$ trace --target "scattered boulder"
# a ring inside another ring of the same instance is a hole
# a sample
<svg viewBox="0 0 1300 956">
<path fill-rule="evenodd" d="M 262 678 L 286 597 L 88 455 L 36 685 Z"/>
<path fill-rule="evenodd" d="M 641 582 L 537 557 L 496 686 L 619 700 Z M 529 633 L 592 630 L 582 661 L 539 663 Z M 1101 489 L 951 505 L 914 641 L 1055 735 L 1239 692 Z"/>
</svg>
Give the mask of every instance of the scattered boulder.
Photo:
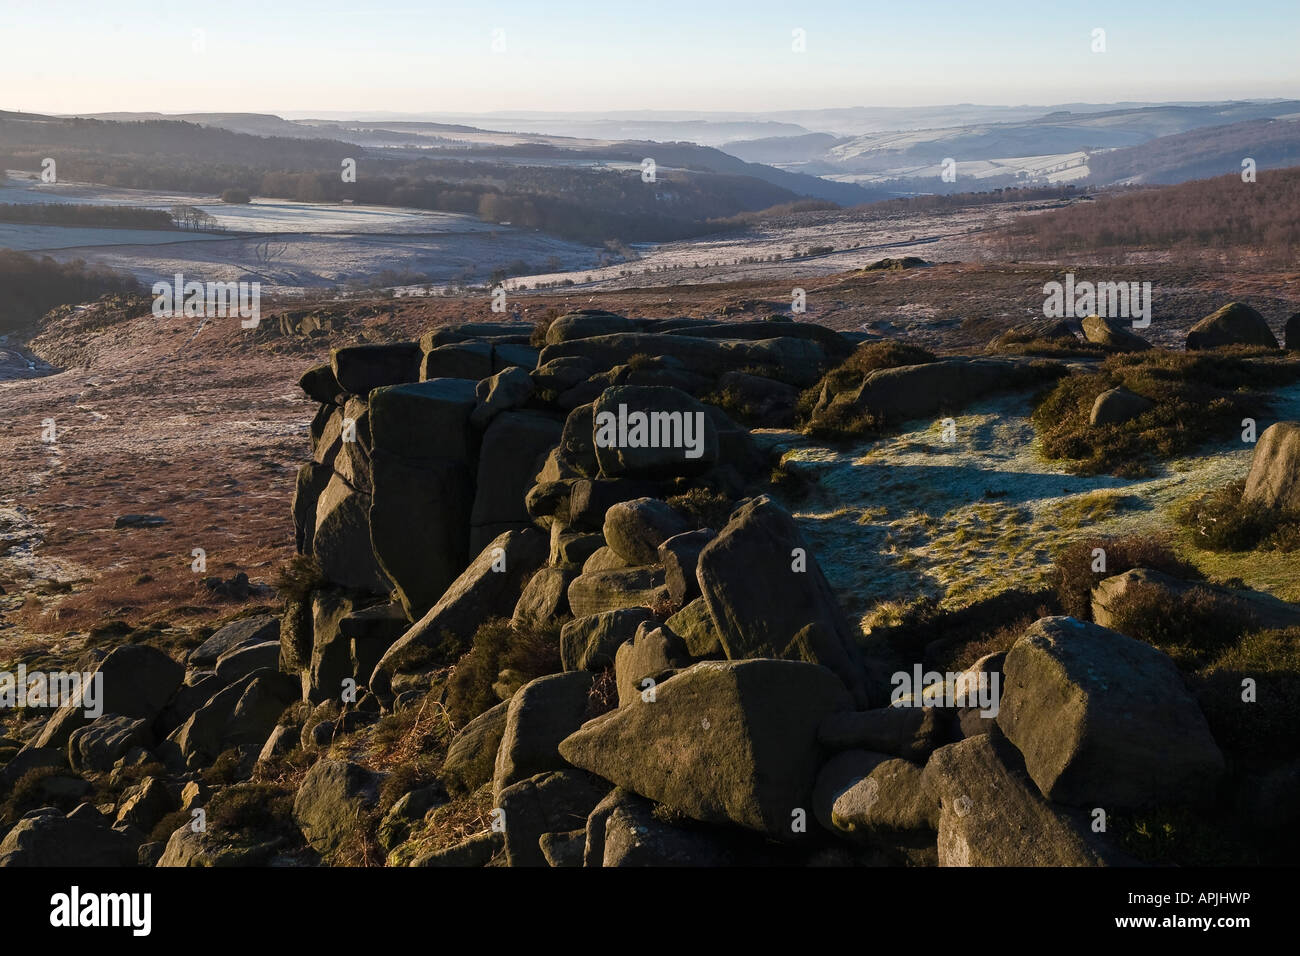
<svg viewBox="0 0 1300 956">
<path fill-rule="evenodd" d="M 703 597 L 698 597 L 687 603 L 677 612 L 667 619 L 666 626 L 683 640 L 688 653 L 693 659 L 720 658 L 725 656 L 722 636 Z"/>
<path fill-rule="evenodd" d="M 504 818 L 506 855 L 509 866 L 547 866 L 548 862 L 540 842 L 545 834 L 557 832 L 567 833 L 584 826 L 588 816 L 610 789 L 610 785 L 584 772 L 568 769 L 537 774 L 506 787 L 499 793 L 498 804 Z"/>
<path fill-rule="evenodd" d="M 294 801 L 293 816 L 308 843 L 319 853 L 325 856 L 337 850 L 353 835 L 359 831 L 361 814 L 374 806 L 378 798 L 378 778 L 368 770 L 346 760 L 322 759 L 312 766 L 303 779 Z"/>
<path fill-rule="evenodd" d="M 665 582 L 674 605 L 680 608 L 701 594 L 696 574 L 700 552 L 716 535 L 711 529 L 699 529 L 674 535 L 658 545 L 657 552 L 658 563 L 665 568 Z"/>
<path fill-rule="evenodd" d="M 1131 352 L 1148 350 L 1152 347 L 1148 341 L 1134 333 L 1114 318 L 1089 315 L 1082 320 L 1082 328 L 1085 339 L 1089 342 L 1116 351 Z"/>
<path fill-rule="evenodd" d="M 278 668 L 280 653 L 280 644 L 277 623 L 277 632 L 271 640 L 233 648 L 223 653 L 216 662 L 215 673 L 219 680 L 228 683 L 236 681 L 261 668 Z"/>
<path fill-rule="evenodd" d="M 1091 409 L 1089 423 L 1093 426 L 1098 426 L 1125 423 L 1140 416 L 1155 407 L 1155 402 L 1136 394 L 1121 386 L 1106 391 L 1097 396 Z"/>
<path fill-rule="evenodd" d="M 1300 351 L 1300 312 L 1292 314 L 1288 319 L 1285 328 L 1285 346 L 1288 351 Z"/>
<path fill-rule="evenodd" d="M 865 711 L 844 711 L 829 715 L 818 730 L 818 740 L 829 750 L 858 750 L 871 751 L 923 763 L 935 748 L 945 742 L 942 716 L 938 708 L 889 706 Z"/>
<path fill-rule="evenodd" d="M 603 527 L 608 510 L 619 503 L 654 496 L 656 489 L 652 482 L 626 479 L 580 479 L 573 482 L 570 498 L 570 521 L 575 529 L 599 532 Z"/>
<path fill-rule="evenodd" d="M 675 671 L 692 663 L 681 639 L 653 621 L 640 624 L 633 639 L 620 645 L 615 656 L 615 674 L 619 706 L 625 706 L 635 699 L 640 699 L 644 692 L 667 679 Z M 647 685 L 646 680 L 655 682 Z"/>
<path fill-rule="evenodd" d="M 616 569 L 581 574 L 571 582 L 568 592 L 569 606 L 575 617 L 584 617 L 624 608 L 646 607 L 653 608 L 670 601 L 663 569 L 655 566 Z"/>
<path fill-rule="evenodd" d="M 475 427 L 484 428 L 500 413 L 526 404 L 535 392 L 535 386 L 531 376 L 526 369 L 515 365 L 482 380 L 475 389 L 479 401 L 470 418 Z"/>
<path fill-rule="evenodd" d="M 91 807 L 86 807 L 87 812 L 74 811 L 66 816 L 56 809 L 47 807 L 33 811 L 17 822 L 0 843 L 0 867 L 130 867 L 137 863 L 137 842 L 127 834 L 114 829 Z"/>
<path fill-rule="evenodd" d="M 158 749 L 159 754 L 168 764 L 194 767 L 208 765 L 227 749 L 241 747 L 255 752 L 260 750 L 287 706 L 299 696 L 299 687 L 292 677 L 268 669 L 256 672 L 222 690 L 194 712 Z"/>
<path fill-rule="evenodd" d="M 414 867 L 440 867 L 475 868 L 487 866 L 504 849 L 504 836 L 500 831 L 488 830 L 472 836 L 455 846 L 425 853 L 415 858 L 410 864 Z"/>
<path fill-rule="evenodd" d="M 1235 345 L 1258 346 L 1274 349 L 1279 348 L 1277 340 L 1262 315 L 1254 309 L 1240 302 L 1232 302 L 1199 321 L 1188 331 L 1186 345 L 1188 350 L 1203 350 Z"/>
<path fill-rule="evenodd" d="M 1230 608 L 1244 620 L 1252 620 L 1261 628 L 1282 628 L 1300 626 L 1300 607 L 1280 600 L 1266 593 L 1233 589 L 1201 582 L 1188 582 L 1158 571 L 1144 568 L 1137 568 L 1101 580 L 1091 591 L 1092 622 L 1107 628 L 1116 628 L 1116 609 L 1136 590 L 1160 590 L 1178 599 L 1195 590 L 1205 592 L 1226 608 Z"/>
<path fill-rule="evenodd" d="M 161 651 L 143 644 L 128 644 L 117 647 L 102 660 L 90 682 L 96 686 L 95 706 L 103 713 L 152 721 L 157 717 L 184 679 L 185 667 Z M 85 713 L 88 706 L 83 688 L 82 693 L 53 714 L 29 746 L 64 749 L 73 731 L 95 719 Z"/>
<path fill-rule="evenodd" d="M 874 370 L 868 375 L 859 389 L 827 397 L 827 405 L 849 404 L 856 414 L 869 414 L 881 421 L 894 425 L 915 419 L 931 417 L 942 410 L 955 410 L 988 393 L 1007 386 L 1014 378 L 1015 363 L 1005 360 L 954 358 L 919 364 Z M 820 404 L 814 415 L 826 410 Z"/>
<path fill-rule="evenodd" d="M 662 821 L 654 815 L 652 803 L 624 789 L 615 789 L 593 810 L 587 822 L 584 853 L 585 867 L 694 867 L 735 865 L 737 861 L 724 844 L 713 834 L 699 830 L 687 830 Z"/>
<path fill-rule="evenodd" d="M 258 615 L 238 619 L 220 628 L 189 654 L 186 660 L 190 668 L 205 669 L 214 666 L 220 656 L 233 649 L 244 646 L 264 643 L 269 640 L 278 640 L 280 623 L 273 615 Z"/>
<path fill-rule="evenodd" d="M 71 768 L 79 772 L 109 772 L 118 760 L 135 747 L 147 748 L 153 745 L 153 737 L 147 719 L 125 717 L 113 714 L 105 714 L 71 733 L 68 743 L 68 762 Z"/>
<path fill-rule="evenodd" d="M 659 547 L 667 540 L 688 531 L 690 527 L 685 518 L 664 502 L 655 498 L 644 497 L 618 503 L 610 507 L 606 513 L 603 528 L 603 536 L 608 545 L 631 565 L 648 565 L 659 561 Z"/>
<path fill-rule="evenodd" d="M 577 571 L 561 568 L 545 567 L 538 570 L 524 587 L 512 616 L 512 624 L 517 627 L 546 627 L 569 616 L 567 587 L 577 575 Z"/>
<path fill-rule="evenodd" d="M 921 766 L 909 761 L 863 750 L 849 750 L 836 755 L 819 772 L 814 792 L 814 807 L 817 819 L 829 831 L 857 838 L 885 837 L 902 832 L 937 829 L 940 809 L 938 796 L 930 790 Z"/>
</svg>

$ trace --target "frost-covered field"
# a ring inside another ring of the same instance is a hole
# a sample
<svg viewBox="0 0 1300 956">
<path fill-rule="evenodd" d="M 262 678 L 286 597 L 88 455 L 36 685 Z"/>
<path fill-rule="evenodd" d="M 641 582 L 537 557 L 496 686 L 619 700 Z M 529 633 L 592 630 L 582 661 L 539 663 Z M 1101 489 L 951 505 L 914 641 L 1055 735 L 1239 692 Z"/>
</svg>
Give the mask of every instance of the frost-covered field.
<svg viewBox="0 0 1300 956">
<path fill-rule="evenodd" d="M 500 229 L 494 233 L 479 231 L 425 235 L 330 234 L 225 238 L 163 246 L 123 245 L 65 249 L 53 254 L 58 260 L 77 258 L 132 274 L 148 285 L 179 272 L 200 281 L 262 281 L 265 290 L 292 292 L 356 281 L 365 282 L 385 271 L 422 276 L 420 281 L 440 285 L 455 283 L 485 284 L 493 271 L 520 260 L 540 267 L 554 258 L 563 268 L 580 269 L 595 263 L 598 250 L 531 232 Z"/>
<path fill-rule="evenodd" d="M 213 216 L 221 228 L 236 232 L 363 233 L 406 234 L 491 231 L 501 228 L 466 215 L 396 207 L 294 202 L 285 200 L 257 199 L 248 204 L 225 204 L 208 195 L 117 188 L 80 183 L 43 184 L 29 180 L 0 189 L 0 203 L 60 203 L 123 206 L 167 210 L 180 204 L 201 209 Z"/>
<path fill-rule="evenodd" d="M 494 271 L 524 264 L 533 271 L 585 269 L 599 263 L 600 250 L 533 231 L 497 225 L 470 216 L 405 208 L 260 200 L 244 205 L 227 205 L 196 194 L 165 193 L 68 183 L 44 184 L 29 181 L 0 188 L 0 203 L 53 202 L 116 205 L 169 209 L 177 204 L 195 206 L 211 213 L 225 233 L 211 233 L 52 226 L 0 223 L 0 248 L 47 253 L 60 260 L 79 259 L 131 274 L 147 284 L 182 273 L 202 281 L 262 281 L 268 290 L 291 292 L 351 282 L 367 282 L 384 271 L 400 274 L 404 280 L 443 286 L 455 283 L 486 283 Z"/>
<path fill-rule="evenodd" d="M 573 284 L 565 289 L 611 289 L 804 277 L 829 275 L 861 268 L 885 257 L 917 256 L 933 261 L 977 261 L 989 257 L 989 252 L 973 240 L 979 232 L 999 226 L 1025 211 L 1025 203 L 981 206 L 939 213 L 923 213 L 872 219 L 849 212 L 831 214 L 817 220 L 797 219 L 764 222 L 741 232 L 661 244 L 634 245 L 638 260 L 566 274 L 561 272 L 526 275 L 506 281 L 507 288 L 520 289 L 572 280 Z M 817 251 L 832 246 L 832 252 Z"/>
<path fill-rule="evenodd" d="M 1088 154 L 1082 151 L 1067 153 L 955 162 L 957 181 L 1023 174 L 1035 180 L 1044 179 L 1052 183 L 1069 182 L 1087 177 L 1090 173 L 1087 164 Z M 940 164 L 898 167 L 871 173 L 826 174 L 825 179 L 860 184 L 870 184 L 899 178 L 938 179 L 944 171 Z"/>
<path fill-rule="evenodd" d="M 0 247 L 25 252 L 40 252 L 73 249 L 86 247 L 143 246 L 162 244 L 198 242 L 222 237 L 207 233 L 191 233 L 179 231 L 31 225 L 0 222 Z"/>
</svg>

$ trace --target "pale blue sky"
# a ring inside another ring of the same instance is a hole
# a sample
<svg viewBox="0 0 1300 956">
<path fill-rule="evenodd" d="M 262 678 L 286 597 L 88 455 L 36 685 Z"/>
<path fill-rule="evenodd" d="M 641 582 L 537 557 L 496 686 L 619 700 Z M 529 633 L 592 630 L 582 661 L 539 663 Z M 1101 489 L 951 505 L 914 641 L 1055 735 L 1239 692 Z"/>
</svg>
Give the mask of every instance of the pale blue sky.
<svg viewBox="0 0 1300 956">
<path fill-rule="evenodd" d="M 130 111 L 445 111 L 667 109 L 767 110 L 848 106 L 913 106 L 964 102 L 1005 104 L 1300 97 L 1300 2 L 1293 0 L 1056 3 L 1003 0 L 804 2 L 677 0 L 481 0 L 477 2 L 413 2 L 409 0 L 0 0 L 0 109 L 59 112 Z M 1106 30 L 1107 53 L 1091 53 L 1091 32 L 1097 26 Z M 791 52 L 793 29 L 806 30 L 807 52 Z M 493 30 L 504 30 L 505 52 L 492 52 Z"/>
</svg>

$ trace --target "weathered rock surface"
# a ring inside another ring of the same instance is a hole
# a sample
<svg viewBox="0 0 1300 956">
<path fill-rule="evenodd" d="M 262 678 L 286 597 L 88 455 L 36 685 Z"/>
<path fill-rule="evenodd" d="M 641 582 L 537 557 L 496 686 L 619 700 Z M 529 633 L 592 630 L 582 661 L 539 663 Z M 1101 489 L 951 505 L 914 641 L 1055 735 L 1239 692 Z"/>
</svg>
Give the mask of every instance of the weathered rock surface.
<svg viewBox="0 0 1300 956">
<path fill-rule="evenodd" d="M 772 657 L 820 663 L 839 676 L 861 707 L 866 705 L 865 674 L 855 635 L 801 532 L 789 514 L 768 496 L 762 496 L 745 502 L 733 512 L 728 523 L 699 554 L 697 576 L 704 600 L 716 624 L 728 658 Z"/>
<path fill-rule="evenodd" d="M 1038 620 L 1013 646 L 1004 661 L 1002 699 L 996 723 L 1024 757 L 1026 768 L 1041 792 L 1055 803 L 1078 806 L 1120 808 L 1210 800 L 1224 771 L 1224 761 L 1198 705 L 1172 661 L 1154 647 L 1097 625 L 1062 616 Z"/>
<path fill-rule="evenodd" d="M 1268 508 L 1300 511 L 1300 422 L 1278 422 L 1266 429 L 1259 437 L 1254 453 L 1242 500 L 1249 503 L 1258 503 Z"/>
<path fill-rule="evenodd" d="M 816 729 L 828 713 L 851 706 L 851 700 L 834 674 L 824 668 L 802 662 L 756 660 L 700 663 L 659 684 L 653 704 L 639 699 L 588 722 L 559 745 L 560 754 L 574 765 L 704 822 L 735 824 L 780 838 L 790 838 L 792 814 L 798 809 L 808 810 L 819 760 Z"/>
</svg>

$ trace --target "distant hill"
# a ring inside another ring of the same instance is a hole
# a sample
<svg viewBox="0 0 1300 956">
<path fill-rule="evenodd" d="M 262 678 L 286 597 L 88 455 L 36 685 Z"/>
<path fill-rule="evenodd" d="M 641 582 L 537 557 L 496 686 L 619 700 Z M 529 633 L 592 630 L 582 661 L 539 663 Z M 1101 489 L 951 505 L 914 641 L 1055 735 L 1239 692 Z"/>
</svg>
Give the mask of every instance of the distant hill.
<svg viewBox="0 0 1300 956">
<path fill-rule="evenodd" d="M 1258 169 L 1280 168 L 1300 165 L 1300 119 L 1287 120 L 1261 119 L 1193 131 L 1163 137 L 1138 146 L 1095 154 L 1089 158 L 1090 182 L 1100 184 L 1123 183 L 1154 184 L 1171 184 L 1240 171 L 1243 158 L 1254 158 Z"/>
</svg>

